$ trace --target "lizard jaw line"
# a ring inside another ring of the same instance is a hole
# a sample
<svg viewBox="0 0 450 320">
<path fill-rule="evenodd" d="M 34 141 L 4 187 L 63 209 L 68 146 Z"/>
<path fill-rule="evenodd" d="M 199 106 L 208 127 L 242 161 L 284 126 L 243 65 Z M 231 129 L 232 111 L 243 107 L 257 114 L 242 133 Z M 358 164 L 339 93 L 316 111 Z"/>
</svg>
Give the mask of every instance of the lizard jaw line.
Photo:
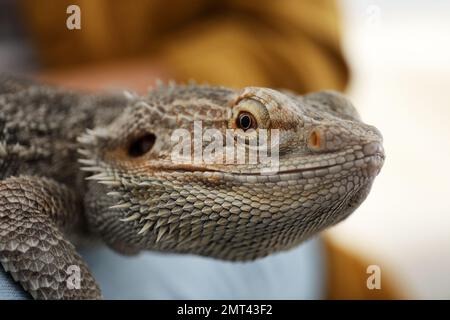
<svg viewBox="0 0 450 320">
<path fill-rule="evenodd" d="M 365 165 L 369 164 L 370 160 L 375 160 L 375 166 L 381 168 L 385 158 L 384 154 L 380 153 L 375 153 L 377 154 L 368 155 L 356 160 L 342 162 L 344 163 L 330 165 L 314 166 L 306 168 L 298 168 L 290 170 L 274 171 L 273 174 L 276 175 L 286 175 L 309 172 L 313 172 L 318 170 L 322 170 L 329 169 L 334 167 L 342 169 L 343 166 L 347 163 L 353 163 L 356 161 L 363 161 Z M 178 168 L 164 168 L 166 172 L 193 173 L 207 173 L 214 174 L 214 173 L 230 175 L 239 176 L 262 176 L 269 175 L 264 173 L 231 171 L 230 172 L 219 170 L 189 166 L 190 167 Z"/>
</svg>

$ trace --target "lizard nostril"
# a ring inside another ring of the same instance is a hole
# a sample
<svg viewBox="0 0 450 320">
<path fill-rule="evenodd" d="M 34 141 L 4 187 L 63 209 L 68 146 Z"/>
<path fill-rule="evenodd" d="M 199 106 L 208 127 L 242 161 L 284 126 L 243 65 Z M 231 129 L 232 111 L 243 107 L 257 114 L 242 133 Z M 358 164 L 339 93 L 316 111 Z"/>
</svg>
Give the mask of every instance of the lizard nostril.
<svg viewBox="0 0 450 320">
<path fill-rule="evenodd" d="M 308 140 L 308 146 L 313 150 L 320 150 L 322 145 L 322 135 L 320 131 L 315 129 L 310 133 Z"/>
</svg>

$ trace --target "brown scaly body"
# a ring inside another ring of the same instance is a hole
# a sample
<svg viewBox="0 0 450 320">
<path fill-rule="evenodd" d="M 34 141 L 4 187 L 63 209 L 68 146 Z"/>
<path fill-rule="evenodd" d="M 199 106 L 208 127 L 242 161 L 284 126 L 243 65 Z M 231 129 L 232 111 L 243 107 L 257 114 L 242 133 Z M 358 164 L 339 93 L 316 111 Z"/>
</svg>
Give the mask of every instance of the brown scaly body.
<svg viewBox="0 0 450 320">
<path fill-rule="evenodd" d="M 118 251 L 129 254 L 145 250 L 199 254 L 221 259 L 246 261 L 254 259 L 298 245 L 307 238 L 340 221 L 353 212 L 366 197 L 384 159 L 381 136 L 376 129 L 361 122 L 353 106 L 341 95 L 331 92 L 314 93 L 303 97 L 264 88 L 248 88 L 237 91 L 225 88 L 193 85 L 161 85 L 144 97 L 130 96 L 126 98 L 77 94 L 3 76 L 0 84 L 0 263 L 36 298 L 100 298 L 100 292 L 87 268 L 69 241 L 74 234 L 80 236 L 94 235 Z M 172 134 L 177 128 L 192 133 L 194 121 L 201 121 L 204 129 L 216 129 L 226 137 L 226 130 L 251 125 L 257 135 L 264 129 L 279 129 L 279 170 L 270 174 L 261 174 L 265 164 L 195 163 L 188 165 L 173 162 L 171 156 L 173 147 Z M 81 289 L 68 289 L 66 269 L 72 265 L 80 266 L 81 274 Z"/>
</svg>

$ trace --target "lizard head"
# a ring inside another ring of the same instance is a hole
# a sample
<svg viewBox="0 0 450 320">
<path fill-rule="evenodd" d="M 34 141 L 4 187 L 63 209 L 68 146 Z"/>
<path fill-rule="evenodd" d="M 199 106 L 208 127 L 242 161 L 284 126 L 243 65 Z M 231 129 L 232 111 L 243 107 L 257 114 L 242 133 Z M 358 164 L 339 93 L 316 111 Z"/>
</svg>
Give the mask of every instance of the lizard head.
<svg viewBox="0 0 450 320">
<path fill-rule="evenodd" d="M 95 172 L 90 181 L 87 202 L 89 224 L 112 246 L 123 252 L 132 252 L 146 249 L 196 254 L 231 260 L 249 260 L 265 256 L 273 252 L 290 248 L 350 215 L 365 199 L 384 161 L 381 135 L 376 128 L 363 123 L 351 103 L 339 93 L 327 91 L 301 96 L 269 89 L 250 87 L 240 91 L 217 87 L 189 85 L 184 86 L 171 85 L 157 87 L 147 97 L 132 97 L 121 115 L 107 127 L 90 130 L 80 138 L 83 170 Z"/>
</svg>

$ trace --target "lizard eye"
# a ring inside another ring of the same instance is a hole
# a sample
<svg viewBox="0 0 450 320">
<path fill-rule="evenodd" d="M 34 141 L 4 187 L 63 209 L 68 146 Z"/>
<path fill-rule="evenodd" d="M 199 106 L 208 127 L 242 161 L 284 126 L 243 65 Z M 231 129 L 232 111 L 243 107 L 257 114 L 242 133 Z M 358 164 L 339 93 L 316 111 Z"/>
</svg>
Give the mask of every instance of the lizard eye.
<svg viewBox="0 0 450 320">
<path fill-rule="evenodd" d="M 138 157 L 142 156 L 151 150 L 155 142 L 156 138 L 155 134 L 149 133 L 145 135 L 144 135 L 133 141 L 132 142 L 129 146 L 128 152 L 129 156 L 134 157 Z"/>
<path fill-rule="evenodd" d="M 243 111 L 245 112 L 240 112 L 236 120 L 236 127 L 243 130 L 244 131 L 246 131 L 250 129 L 256 129 L 257 127 L 257 122 L 254 116 L 248 112 Z"/>
<path fill-rule="evenodd" d="M 245 98 L 245 99 L 238 101 L 238 103 L 233 106 L 232 113 L 228 124 L 230 128 L 235 129 L 239 129 L 243 131 L 247 134 L 247 131 L 255 130 L 263 128 L 268 128 L 270 124 L 270 117 L 267 109 L 264 104 L 258 101 L 253 99 Z"/>
</svg>

